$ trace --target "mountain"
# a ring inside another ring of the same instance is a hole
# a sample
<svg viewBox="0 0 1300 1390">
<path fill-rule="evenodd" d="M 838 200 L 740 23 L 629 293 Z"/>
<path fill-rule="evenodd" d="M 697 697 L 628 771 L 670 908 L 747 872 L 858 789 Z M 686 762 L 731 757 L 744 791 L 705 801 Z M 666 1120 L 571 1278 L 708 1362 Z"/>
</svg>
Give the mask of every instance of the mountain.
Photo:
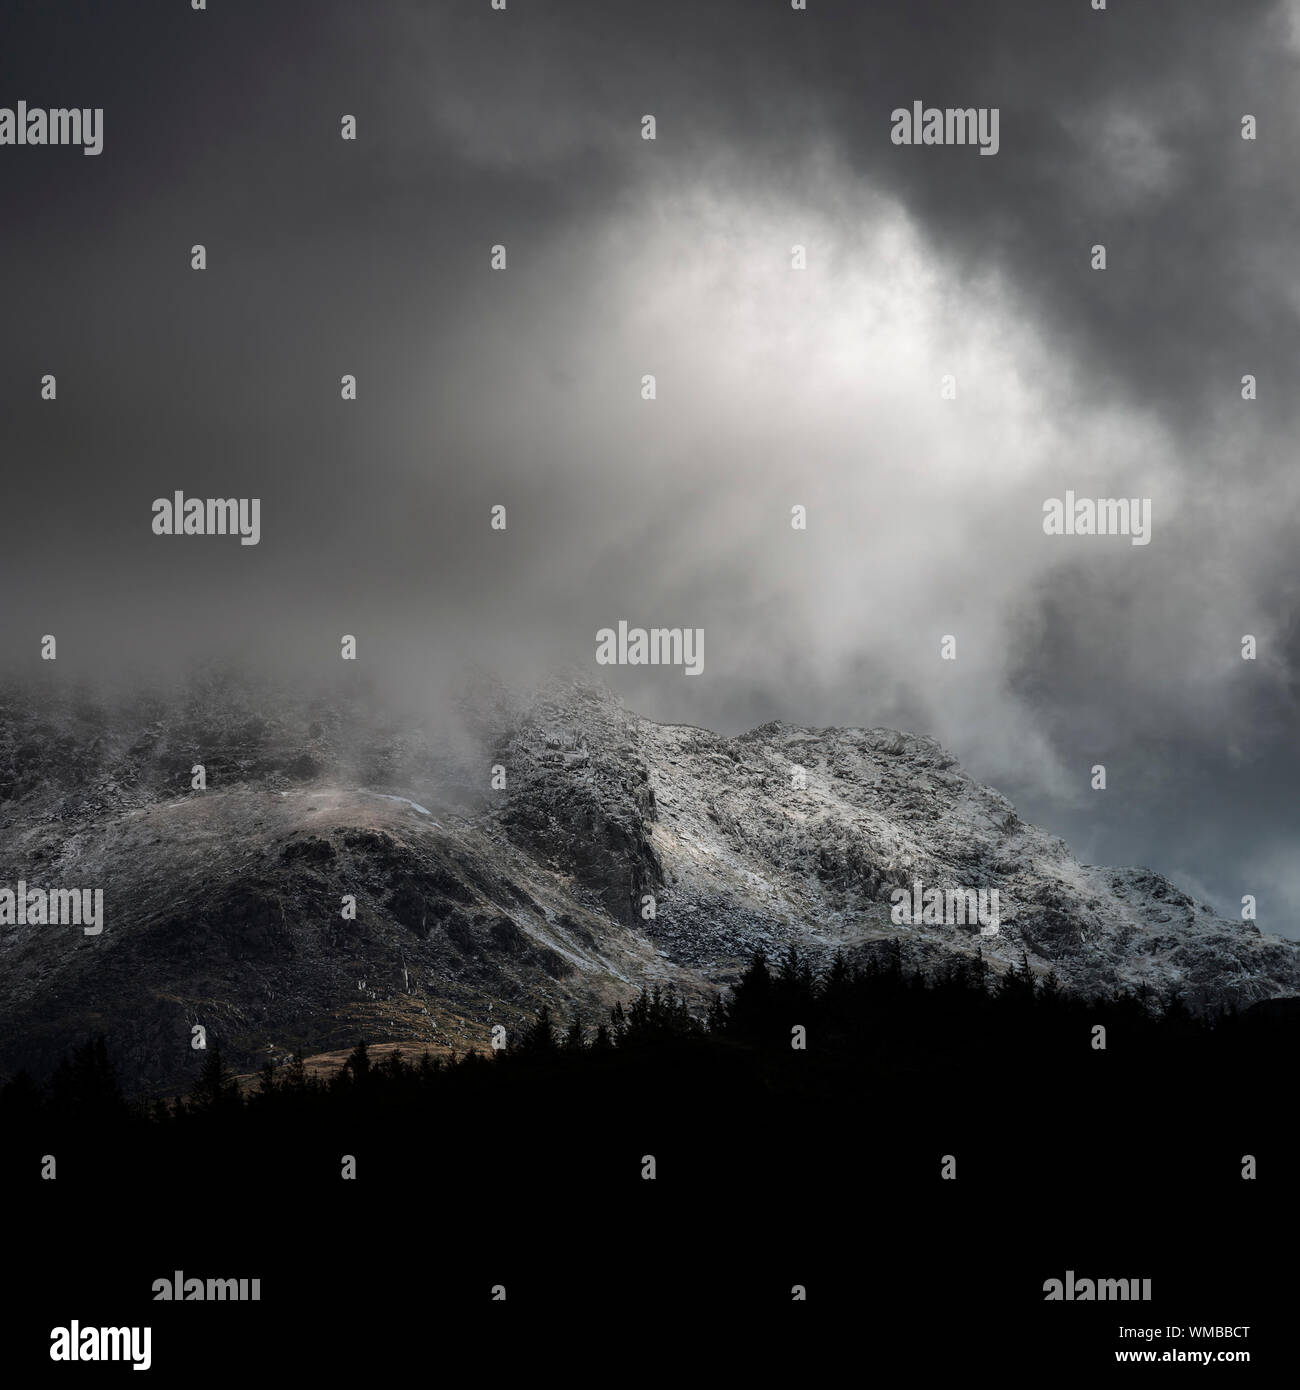
<svg viewBox="0 0 1300 1390">
<path fill-rule="evenodd" d="M 103 888 L 104 931 L 92 937 L 73 925 L 0 924 L 0 1070 L 45 1073 L 69 1045 L 102 1031 L 131 1088 L 166 1092 L 190 1085 L 202 1055 L 190 1046 L 196 1024 L 218 1039 L 235 1068 L 349 1048 L 358 1037 L 433 1050 L 489 1046 L 493 1024 L 517 1029 L 545 1002 L 562 1019 L 580 1011 L 589 1022 L 643 985 L 671 984 L 697 1005 L 734 980 L 754 951 L 795 947 L 818 960 L 898 949 L 905 962 L 927 969 L 977 949 L 997 969 L 1021 960 L 1084 995 L 1145 984 L 1200 1009 L 1300 996 L 1300 946 L 1216 916 L 1153 871 L 1079 865 L 1063 842 L 1021 821 L 1003 796 L 972 781 L 934 740 L 885 729 L 812 729 L 772 722 L 736 737 L 646 720 L 584 680 L 554 680 L 526 695 L 485 682 L 416 720 L 383 710 L 371 691 L 311 700 L 227 677 L 206 677 L 177 692 L 114 698 L 32 684 L 0 691 L 0 886 Z M 923 887 L 998 890 L 1001 929 L 892 923 L 891 893 Z M 200 763 L 207 788 L 190 789 Z"/>
</svg>

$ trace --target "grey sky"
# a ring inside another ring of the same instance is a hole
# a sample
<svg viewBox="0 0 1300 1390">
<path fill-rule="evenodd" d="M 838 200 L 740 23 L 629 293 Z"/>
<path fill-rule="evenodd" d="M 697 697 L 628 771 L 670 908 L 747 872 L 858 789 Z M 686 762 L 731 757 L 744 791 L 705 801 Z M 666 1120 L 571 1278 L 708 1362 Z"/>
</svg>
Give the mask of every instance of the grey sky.
<svg viewBox="0 0 1300 1390">
<path fill-rule="evenodd" d="M 705 674 L 628 669 L 612 681 L 643 713 L 736 731 L 774 717 L 806 724 L 890 724 L 930 733 L 1088 861 L 1150 864 L 1229 911 L 1254 892 L 1263 928 L 1300 936 L 1300 868 L 1296 867 L 1297 473 L 1289 453 L 1297 422 L 1297 46 L 1294 7 L 1267 2 L 942 4 L 631 3 L 287 4 L 216 3 L 207 14 L 149 0 L 91 19 L 11 5 L 0 53 L 0 104 L 104 106 L 104 152 L 0 148 L 7 525 L 1 629 L 6 671 L 35 668 L 39 635 L 53 631 L 69 678 L 136 661 L 168 666 L 226 650 L 309 682 L 336 671 L 339 634 L 357 633 L 366 670 L 408 695 L 475 658 L 523 676 L 554 660 L 593 662 L 599 626 L 703 626 Z M 262 543 L 152 535 L 150 502 L 174 492 L 262 498 Z M 1043 499 L 1078 494 L 1152 498 L 1153 542 L 1042 535 Z M 1000 108 L 1000 151 L 891 145 L 890 110 L 913 103 Z M 58 402 L 37 398 L 43 372 L 58 374 Z M 359 400 L 339 400 L 342 373 L 358 375 Z M 342 113 L 358 117 L 356 144 L 338 139 Z M 1241 634 L 1258 636 L 1259 660 L 1240 660 Z M 1108 791 L 1088 790 L 1095 762 L 1108 766 Z M 508 530 L 488 529 L 493 503 L 508 506 Z M 189 270 L 194 242 L 208 247 L 209 270 Z M 1242 374 L 1258 376 L 1259 400 L 1240 400 Z M 942 635 L 957 636 L 958 661 L 939 661 Z M 809 508 L 808 532 L 789 528 L 793 504 Z M 489 270 L 492 244 L 507 246 L 509 269 Z M 641 374 L 656 374 L 658 400 L 640 399 Z M 1258 117 L 1259 139 L 1239 138 L 1244 113 Z M 1089 269 L 1096 242 L 1108 246 L 1108 270 Z M 793 244 L 807 246 L 808 270 L 789 268 Z"/>
</svg>

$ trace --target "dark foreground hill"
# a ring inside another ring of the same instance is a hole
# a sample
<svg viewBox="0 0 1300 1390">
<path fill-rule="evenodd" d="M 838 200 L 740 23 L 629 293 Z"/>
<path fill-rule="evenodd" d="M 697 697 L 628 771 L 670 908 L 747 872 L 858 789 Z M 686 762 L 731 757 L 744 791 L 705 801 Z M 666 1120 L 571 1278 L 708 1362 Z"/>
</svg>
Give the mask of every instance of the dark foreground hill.
<svg viewBox="0 0 1300 1390">
<path fill-rule="evenodd" d="M 494 1057 L 377 1056 L 361 1045 L 328 1080 L 290 1063 L 240 1093 L 213 1052 L 184 1103 L 130 1106 L 117 1091 L 107 1048 L 84 1045 L 43 1089 L 13 1082 L 0 1094 L 5 1188 L 41 1232 L 23 1253 L 24 1306 L 38 1327 L 82 1319 L 154 1325 L 162 1363 L 238 1370 L 259 1345 L 276 1345 L 296 1365 L 363 1368 L 402 1365 L 417 1327 L 431 1357 L 467 1349 L 499 1365 L 495 1339 L 527 1337 L 530 1356 L 655 1329 L 650 1357 L 678 1358 L 700 1330 L 762 1349 L 794 1346 L 815 1360 L 822 1337 L 848 1338 L 866 1359 L 945 1367 L 1072 1363 L 1103 1379 L 1124 1326 L 1249 1325 L 1253 1369 L 1285 1363 L 1286 1221 L 1295 1174 L 1286 1097 L 1296 1057 L 1296 1021 L 1275 1010 L 1210 1020 L 1136 997 L 1090 1006 L 1019 969 L 992 980 L 974 964 L 916 977 L 892 955 L 861 971 L 840 963 L 818 976 L 798 957 L 753 965 L 701 1021 L 672 996 L 651 992 L 580 1029 L 552 1030 L 543 1017 Z M 1072 1272 L 1090 1278 L 1150 1280 L 1150 1303 L 1047 1303 L 1044 1283 Z M 183 1277 L 260 1279 L 259 1304 L 156 1304 L 152 1289 Z"/>
</svg>

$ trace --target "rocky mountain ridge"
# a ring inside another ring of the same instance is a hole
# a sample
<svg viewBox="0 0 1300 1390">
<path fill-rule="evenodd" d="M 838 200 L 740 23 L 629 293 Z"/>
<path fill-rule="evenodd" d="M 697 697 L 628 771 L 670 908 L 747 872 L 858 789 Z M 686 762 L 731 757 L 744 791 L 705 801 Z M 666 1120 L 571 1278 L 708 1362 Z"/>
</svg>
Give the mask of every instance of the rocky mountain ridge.
<svg viewBox="0 0 1300 1390">
<path fill-rule="evenodd" d="M 559 1016 L 596 1015 L 643 984 L 670 983 L 698 1003 L 733 979 L 754 951 L 795 947 L 819 959 L 893 949 L 923 968 L 978 949 L 996 969 L 1021 959 L 1083 995 L 1144 984 L 1202 1009 L 1300 995 L 1300 946 L 1220 918 L 1152 871 L 1079 865 L 1063 842 L 1021 821 L 1004 797 L 972 781 L 934 740 L 884 729 L 812 729 L 772 722 L 736 737 L 641 719 L 598 685 L 560 679 L 526 695 L 486 686 L 424 722 L 382 713 L 364 691 L 312 702 L 216 677 L 178 694 L 110 704 L 85 693 L 0 691 L 0 884 L 102 887 L 106 930 L 90 938 L 72 926 L 0 924 L 0 1068 L 45 1071 L 68 1044 L 103 1030 L 134 1087 L 163 1089 L 185 1084 L 202 1056 L 189 1046 L 196 1024 L 217 1037 L 237 1067 L 347 1047 L 359 1036 L 433 1050 L 488 1045 L 494 1023 L 516 1028 L 546 1002 Z M 1000 930 L 891 922 L 891 892 L 924 886 L 999 890 Z M 205 767 L 206 790 L 190 789 L 195 765 Z"/>
</svg>

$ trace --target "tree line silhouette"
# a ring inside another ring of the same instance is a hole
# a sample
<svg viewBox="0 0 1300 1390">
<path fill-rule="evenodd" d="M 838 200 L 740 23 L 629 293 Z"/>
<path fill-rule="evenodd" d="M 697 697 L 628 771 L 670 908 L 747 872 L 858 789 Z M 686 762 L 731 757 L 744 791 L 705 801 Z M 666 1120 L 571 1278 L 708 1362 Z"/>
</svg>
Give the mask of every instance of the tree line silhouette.
<svg viewBox="0 0 1300 1390">
<path fill-rule="evenodd" d="M 1248 1067 L 1275 1064 L 1299 1032 L 1294 1009 L 1263 1020 L 1229 1010 L 1192 1013 L 1177 993 L 1163 998 L 1143 986 L 1088 1000 L 1065 993 L 1053 972 L 1036 978 L 1027 960 L 999 975 L 977 954 L 929 972 L 905 968 L 896 944 L 857 964 L 838 954 L 823 971 L 792 947 L 773 962 L 759 952 L 727 994 L 718 994 L 697 1014 L 674 988 L 650 987 L 591 1026 L 577 1013 L 560 1026 L 547 1005 L 498 1052 L 415 1056 L 398 1049 L 375 1061 L 364 1039 L 329 1078 L 309 1074 L 301 1050 L 280 1067 L 267 1061 L 254 1084 L 238 1082 L 216 1041 L 207 1051 L 190 1092 L 169 1100 L 128 1098 L 101 1036 L 72 1049 L 42 1086 L 21 1071 L 0 1090 L 0 1121 L 20 1127 L 42 1120 L 95 1128 L 110 1124 L 178 1126 L 226 1121 L 239 1112 L 291 1116 L 366 1105 L 393 1109 L 417 1103 L 422 1096 L 547 1078 L 568 1084 L 582 1077 L 656 1076 L 679 1087 L 720 1070 L 758 1080 L 765 1091 L 834 1095 L 847 1080 L 868 1078 L 882 1090 L 964 1075 L 972 1062 L 1048 1086 L 1099 1075 L 1139 1083 L 1235 1074 Z"/>
</svg>

